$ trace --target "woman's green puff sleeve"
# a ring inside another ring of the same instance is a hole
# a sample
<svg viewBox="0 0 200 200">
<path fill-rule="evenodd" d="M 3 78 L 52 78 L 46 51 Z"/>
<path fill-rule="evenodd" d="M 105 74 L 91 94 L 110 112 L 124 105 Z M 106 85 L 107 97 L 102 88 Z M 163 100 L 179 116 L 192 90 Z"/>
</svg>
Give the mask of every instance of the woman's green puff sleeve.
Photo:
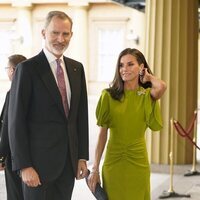
<svg viewBox="0 0 200 200">
<path fill-rule="evenodd" d="M 97 104 L 96 111 L 97 125 L 103 127 L 109 128 L 109 93 L 105 90 L 103 90 L 99 100 Z"/>
<path fill-rule="evenodd" d="M 163 127 L 162 122 L 162 118 L 159 103 L 157 100 L 152 100 L 151 94 L 150 93 L 150 89 L 147 89 L 146 92 L 145 105 L 145 109 L 146 121 L 147 125 L 151 130 L 156 131 L 160 130 Z"/>
</svg>

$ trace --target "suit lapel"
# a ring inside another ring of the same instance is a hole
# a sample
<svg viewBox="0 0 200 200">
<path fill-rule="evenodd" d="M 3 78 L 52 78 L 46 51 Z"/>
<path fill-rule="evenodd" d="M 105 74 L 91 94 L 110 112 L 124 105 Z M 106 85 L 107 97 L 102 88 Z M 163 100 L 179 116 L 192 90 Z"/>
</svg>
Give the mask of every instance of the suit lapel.
<svg viewBox="0 0 200 200">
<path fill-rule="evenodd" d="M 80 90 L 76 87 L 78 87 L 78 81 L 77 79 L 78 75 L 77 77 L 78 70 L 77 68 L 71 60 L 64 56 L 64 60 L 66 68 L 69 81 L 71 92 L 70 108 L 69 115 L 70 117 L 70 113 L 73 111 L 74 103 L 76 102 L 75 100 L 77 95 L 76 93 Z"/>
<path fill-rule="evenodd" d="M 36 57 L 38 58 L 37 61 L 38 64 L 36 66 L 38 72 L 40 76 L 52 97 L 55 101 L 59 108 L 65 117 L 64 109 L 62 103 L 61 95 L 60 95 L 55 79 L 45 55 L 42 50 L 42 52 Z"/>
</svg>

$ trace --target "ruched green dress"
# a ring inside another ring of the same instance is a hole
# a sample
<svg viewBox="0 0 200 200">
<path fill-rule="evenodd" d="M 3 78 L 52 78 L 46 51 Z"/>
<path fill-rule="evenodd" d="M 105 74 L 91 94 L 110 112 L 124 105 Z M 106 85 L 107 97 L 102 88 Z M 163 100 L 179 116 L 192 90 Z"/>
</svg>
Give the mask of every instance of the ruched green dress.
<svg viewBox="0 0 200 200">
<path fill-rule="evenodd" d="M 96 109 L 97 125 L 102 127 L 106 127 L 110 129 L 110 135 L 106 149 L 106 153 L 103 165 L 102 172 L 103 186 L 108 195 L 109 200 L 150 200 L 150 169 L 149 165 L 145 139 L 145 131 L 148 127 L 155 131 L 162 129 L 162 122 L 159 104 L 150 97 L 150 89 L 145 89 L 140 87 L 135 90 L 125 90 L 125 95 L 121 101 L 115 100 L 111 97 L 108 91 L 103 90 Z"/>
</svg>

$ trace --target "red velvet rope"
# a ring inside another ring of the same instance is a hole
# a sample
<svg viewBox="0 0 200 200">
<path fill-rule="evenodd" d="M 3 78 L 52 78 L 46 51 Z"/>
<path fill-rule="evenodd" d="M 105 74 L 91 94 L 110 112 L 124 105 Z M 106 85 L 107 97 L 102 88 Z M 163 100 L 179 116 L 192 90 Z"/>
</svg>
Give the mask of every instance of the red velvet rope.
<svg viewBox="0 0 200 200">
<path fill-rule="evenodd" d="M 193 128 L 194 128 L 194 123 L 197 118 L 197 111 L 195 111 L 192 119 L 187 129 L 187 133 L 191 134 L 189 133 L 191 133 Z"/>
<path fill-rule="evenodd" d="M 197 145 L 190 136 L 190 134 L 192 131 L 194 127 L 194 123 L 197 117 L 197 112 L 194 112 L 194 114 L 192 120 L 191 120 L 189 125 L 187 129 L 185 130 L 179 122 L 175 120 L 174 119 L 173 124 L 180 136 L 185 137 L 197 148 L 200 150 L 200 146 L 199 148 Z"/>
</svg>

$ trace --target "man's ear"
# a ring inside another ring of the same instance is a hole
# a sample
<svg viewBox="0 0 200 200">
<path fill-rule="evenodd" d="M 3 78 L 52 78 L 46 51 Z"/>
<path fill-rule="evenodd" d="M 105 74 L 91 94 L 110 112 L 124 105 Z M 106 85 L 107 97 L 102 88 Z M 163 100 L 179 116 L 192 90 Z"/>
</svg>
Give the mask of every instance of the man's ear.
<svg viewBox="0 0 200 200">
<path fill-rule="evenodd" d="M 13 77 L 15 70 L 16 69 L 12 68 L 11 67 L 10 72 L 11 77 Z"/>
<path fill-rule="evenodd" d="M 71 37 L 69 38 L 72 38 L 73 34 L 73 32 L 71 32 Z"/>
<path fill-rule="evenodd" d="M 42 29 L 41 33 L 43 38 L 44 40 L 46 36 L 45 35 L 45 29 Z"/>
</svg>

